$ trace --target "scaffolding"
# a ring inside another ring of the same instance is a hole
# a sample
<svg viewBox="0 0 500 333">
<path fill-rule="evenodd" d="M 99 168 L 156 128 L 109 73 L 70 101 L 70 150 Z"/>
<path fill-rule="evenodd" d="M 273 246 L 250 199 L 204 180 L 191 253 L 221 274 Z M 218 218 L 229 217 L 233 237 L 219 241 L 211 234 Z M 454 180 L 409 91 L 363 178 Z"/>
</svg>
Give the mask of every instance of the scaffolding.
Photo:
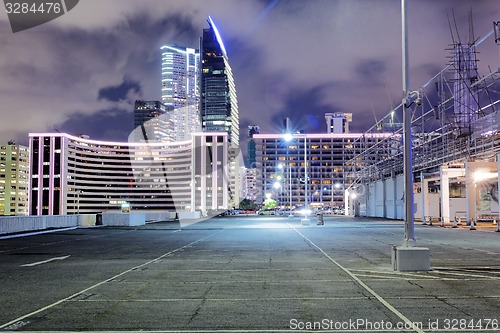
<svg viewBox="0 0 500 333">
<path fill-rule="evenodd" d="M 500 38 L 496 37 L 498 28 L 498 21 L 492 30 L 482 38 L 464 44 L 455 39 L 451 47 L 450 63 L 426 83 L 417 90 L 422 102 L 411 104 L 412 115 L 411 128 L 413 137 L 412 146 L 414 175 L 420 172 L 437 172 L 442 165 L 478 160 L 492 160 L 500 150 L 500 67 L 480 78 L 478 71 L 477 47 L 495 33 L 495 43 L 500 44 Z M 402 102 L 373 126 L 359 140 L 373 133 L 388 132 L 392 133 L 387 139 L 369 147 L 361 153 L 353 157 L 347 165 L 356 166 L 347 170 L 349 179 L 354 179 L 350 187 L 398 175 L 403 173 L 403 126 L 397 121 L 402 119 L 403 107 Z M 375 149 L 386 154 L 374 160 L 373 153 Z"/>
</svg>

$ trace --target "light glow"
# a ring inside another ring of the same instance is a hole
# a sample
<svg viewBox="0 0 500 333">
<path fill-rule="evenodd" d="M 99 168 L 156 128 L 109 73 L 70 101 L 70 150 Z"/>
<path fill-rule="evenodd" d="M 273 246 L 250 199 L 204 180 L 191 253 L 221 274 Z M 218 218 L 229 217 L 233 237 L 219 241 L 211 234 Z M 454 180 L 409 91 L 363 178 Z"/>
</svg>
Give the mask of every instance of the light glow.
<svg viewBox="0 0 500 333">
<path fill-rule="evenodd" d="M 227 56 L 227 53 L 221 37 L 219 32 L 214 22 L 210 16 L 209 17 L 209 22 L 214 31 L 218 42 L 222 50 L 224 55 Z"/>
<path fill-rule="evenodd" d="M 479 171 L 474 172 L 473 176 L 474 182 L 478 182 L 486 180 L 493 179 L 498 177 L 498 173 L 489 171 L 477 170 Z"/>
</svg>

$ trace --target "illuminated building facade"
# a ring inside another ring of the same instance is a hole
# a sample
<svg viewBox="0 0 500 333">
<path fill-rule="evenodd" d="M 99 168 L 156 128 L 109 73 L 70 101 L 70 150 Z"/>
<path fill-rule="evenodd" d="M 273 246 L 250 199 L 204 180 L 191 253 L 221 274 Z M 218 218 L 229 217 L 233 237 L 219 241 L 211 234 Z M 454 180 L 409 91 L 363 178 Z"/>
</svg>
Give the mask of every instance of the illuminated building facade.
<svg viewBox="0 0 500 333">
<path fill-rule="evenodd" d="M 227 164 L 228 142 L 226 133 L 207 133 L 193 133 L 191 140 L 171 143 L 132 143 L 96 141 L 61 133 L 30 134 L 31 163 L 30 215 L 58 215 L 82 213 L 96 213 L 117 210 L 125 202 L 130 203 L 132 210 L 148 210 L 191 211 L 198 210 L 204 213 L 210 210 L 228 210 L 228 169 Z"/>
<path fill-rule="evenodd" d="M 28 147 L 11 143 L 9 144 L 0 146 L 0 216 L 19 216 L 28 215 L 28 186 L 29 158 L 29 152 Z"/>
<path fill-rule="evenodd" d="M 199 109 L 200 95 L 199 91 L 200 87 L 199 76 L 200 78 L 200 56 L 199 51 L 191 48 L 165 45 L 161 47 L 162 55 L 162 102 L 169 110 L 169 118 L 171 126 L 170 132 L 173 134 L 173 141 L 182 141 L 191 139 L 191 133 L 201 132 Z"/>
<path fill-rule="evenodd" d="M 135 101 L 134 114 L 134 132 L 135 134 L 133 142 L 169 142 L 174 141 L 175 136 L 173 130 L 173 126 L 169 117 L 166 117 L 167 107 L 159 101 L 148 101 L 139 100 Z"/>
<path fill-rule="evenodd" d="M 389 147 L 377 144 L 391 135 L 383 133 L 372 134 L 361 144 L 358 139 L 364 134 L 346 133 L 339 134 L 294 134 L 289 142 L 285 141 L 286 134 L 253 134 L 257 150 L 256 158 L 257 180 L 257 187 L 260 191 L 257 201 L 261 203 L 267 193 L 277 200 L 278 205 L 288 209 L 291 195 L 293 208 L 304 205 L 305 183 L 305 166 L 307 166 L 308 184 L 308 203 L 313 207 L 324 207 L 339 208 L 344 206 L 344 191 L 354 180 L 346 173 L 356 167 L 361 167 L 365 161 L 357 161 L 354 167 L 347 162 L 369 147 L 375 147 L 370 156 L 373 160 L 378 159 L 382 152 L 390 151 Z M 307 154 L 307 160 L 304 162 L 304 140 L 306 140 Z"/>
</svg>

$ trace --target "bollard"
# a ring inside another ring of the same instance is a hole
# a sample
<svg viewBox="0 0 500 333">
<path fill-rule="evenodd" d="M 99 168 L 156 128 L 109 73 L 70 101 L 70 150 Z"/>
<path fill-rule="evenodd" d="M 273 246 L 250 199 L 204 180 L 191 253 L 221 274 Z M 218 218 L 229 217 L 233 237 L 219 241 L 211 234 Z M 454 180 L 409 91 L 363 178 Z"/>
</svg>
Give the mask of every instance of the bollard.
<svg viewBox="0 0 500 333">
<path fill-rule="evenodd" d="M 324 222 L 323 215 L 324 214 L 320 213 L 315 214 L 317 215 L 317 225 L 324 225 Z"/>
<path fill-rule="evenodd" d="M 432 219 L 433 218 L 429 216 L 429 219 L 428 226 L 433 226 Z"/>
<path fill-rule="evenodd" d="M 458 217 L 458 225 L 461 225 L 461 217 Z"/>
<path fill-rule="evenodd" d="M 471 218 L 470 221 L 470 230 L 476 230 L 474 220 L 474 218 Z"/>
<path fill-rule="evenodd" d="M 425 216 L 423 221 L 422 224 L 423 225 L 427 225 L 427 221 L 429 217 L 427 216 Z"/>
<path fill-rule="evenodd" d="M 458 228 L 457 221 L 457 217 L 455 216 L 453 223 L 452 229 L 453 228 Z"/>
<path fill-rule="evenodd" d="M 497 223 L 496 232 L 500 232 L 500 223 Z"/>
<path fill-rule="evenodd" d="M 444 217 L 441 217 L 440 226 L 441 227 L 445 227 Z"/>
</svg>

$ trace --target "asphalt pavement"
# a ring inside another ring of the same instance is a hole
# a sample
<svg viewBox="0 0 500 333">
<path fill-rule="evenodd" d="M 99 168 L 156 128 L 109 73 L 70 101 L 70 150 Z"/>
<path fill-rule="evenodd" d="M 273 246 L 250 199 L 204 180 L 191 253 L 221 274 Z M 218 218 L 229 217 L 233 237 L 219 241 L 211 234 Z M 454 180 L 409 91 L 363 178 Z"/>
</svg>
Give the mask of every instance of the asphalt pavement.
<svg viewBox="0 0 500 333">
<path fill-rule="evenodd" d="M 415 225 L 416 245 L 430 248 L 432 270 L 428 272 L 394 272 L 391 265 L 391 247 L 403 243 L 404 224 L 400 221 L 343 217 L 324 217 L 325 225 L 317 225 L 313 217 L 309 226 L 303 226 L 298 218 L 267 216 L 233 216 L 180 224 L 164 222 L 129 228 L 82 228 L 0 240 L 0 331 L 83 332 L 286 332 L 306 331 L 337 332 L 500 332 L 500 235 L 491 224 L 479 225 L 474 232 L 465 226 L 455 229 Z"/>
</svg>

